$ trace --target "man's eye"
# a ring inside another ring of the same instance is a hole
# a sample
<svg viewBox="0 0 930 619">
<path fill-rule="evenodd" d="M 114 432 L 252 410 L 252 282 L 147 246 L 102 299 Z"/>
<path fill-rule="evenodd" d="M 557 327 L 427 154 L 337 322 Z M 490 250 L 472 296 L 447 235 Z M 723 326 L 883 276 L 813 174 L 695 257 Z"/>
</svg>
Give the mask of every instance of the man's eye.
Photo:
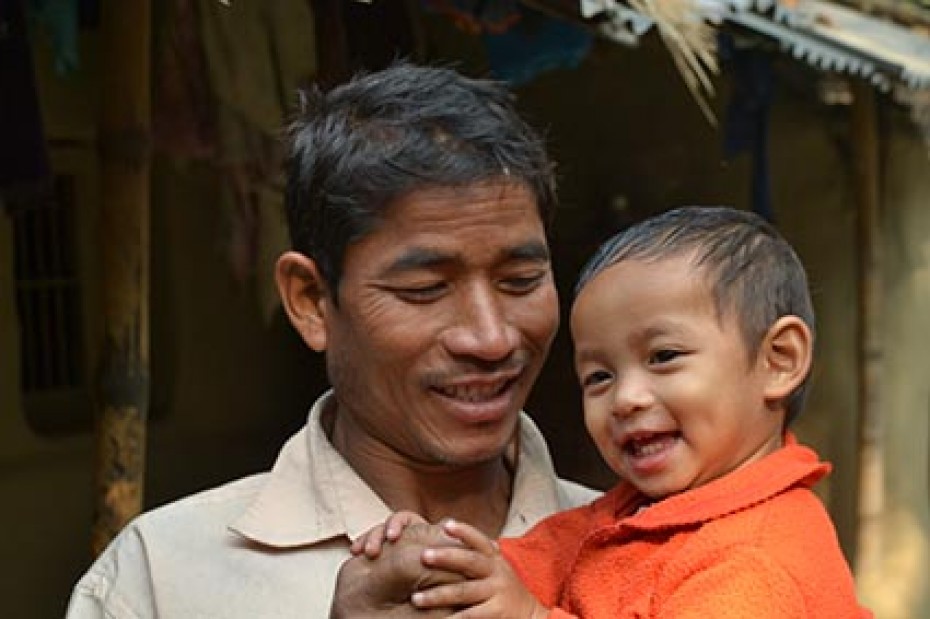
<svg viewBox="0 0 930 619">
<path fill-rule="evenodd" d="M 446 288 L 445 284 L 441 282 L 432 284 L 419 286 L 399 287 L 394 289 L 395 293 L 404 300 L 417 303 L 420 302 L 429 302 L 439 298 L 445 292 Z"/>
<path fill-rule="evenodd" d="M 528 292 L 537 288 L 545 277 L 545 273 L 532 273 L 534 274 L 509 277 L 502 279 L 502 287 L 506 290 L 512 292 Z"/>
<path fill-rule="evenodd" d="M 669 363 L 683 354 L 682 351 L 670 349 L 661 349 L 651 353 L 649 360 L 650 364 L 660 364 Z"/>
</svg>

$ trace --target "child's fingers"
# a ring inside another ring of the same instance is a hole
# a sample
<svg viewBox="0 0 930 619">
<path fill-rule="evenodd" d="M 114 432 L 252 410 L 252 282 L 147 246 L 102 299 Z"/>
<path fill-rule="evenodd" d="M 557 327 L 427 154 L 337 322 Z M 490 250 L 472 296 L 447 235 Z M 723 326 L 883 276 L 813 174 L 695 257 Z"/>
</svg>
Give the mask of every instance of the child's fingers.
<svg viewBox="0 0 930 619">
<path fill-rule="evenodd" d="M 434 569 L 457 573 L 469 579 L 479 579 L 488 577 L 493 569 L 493 558 L 471 549 L 451 547 L 432 547 L 424 550 L 421 555 L 421 561 L 425 567 Z"/>
<path fill-rule="evenodd" d="M 487 582 L 479 580 L 473 580 L 441 585 L 412 593 L 411 602 L 417 609 L 422 610 L 437 608 L 451 608 L 475 605 L 485 601 L 489 595 Z"/>
<path fill-rule="evenodd" d="M 413 524 L 426 523 L 426 520 L 414 512 L 401 511 L 393 514 L 382 524 L 377 525 L 353 541 L 350 546 L 350 552 L 354 555 L 363 554 L 370 559 L 374 559 L 380 556 L 382 546 L 386 542 L 396 542 L 407 527 Z"/>
<path fill-rule="evenodd" d="M 391 515 L 385 523 L 385 528 L 384 539 L 391 541 L 397 541 L 407 527 L 413 524 L 427 524 L 427 521 L 417 513 L 409 511 L 398 511 Z"/>
<path fill-rule="evenodd" d="M 370 536 L 373 530 L 384 525 L 378 525 L 378 527 L 375 527 L 371 530 L 367 531 L 351 542 L 350 548 L 350 552 L 354 555 L 359 555 L 363 552 L 369 536 Z"/>
<path fill-rule="evenodd" d="M 368 558 L 372 559 L 376 558 L 380 555 L 381 549 L 385 541 L 386 525 L 379 525 L 373 529 L 368 533 L 364 548 L 364 553 Z"/>
<path fill-rule="evenodd" d="M 441 524 L 446 534 L 462 542 L 466 547 L 474 549 L 476 551 L 489 556 L 497 552 L 497 544 L 478 529 L 466 523 L 452 519 L 446 519 Z"/>
<path fill-rule="evenodd" d="M 384 542 L 385 528 L 386 524 L 379 524 L 353 541 L 350 547 L 350 551 L 355 555 L 363 554 L 370 559 L 376 559 L 380 554 L 381 548 Z"/>
</svg>

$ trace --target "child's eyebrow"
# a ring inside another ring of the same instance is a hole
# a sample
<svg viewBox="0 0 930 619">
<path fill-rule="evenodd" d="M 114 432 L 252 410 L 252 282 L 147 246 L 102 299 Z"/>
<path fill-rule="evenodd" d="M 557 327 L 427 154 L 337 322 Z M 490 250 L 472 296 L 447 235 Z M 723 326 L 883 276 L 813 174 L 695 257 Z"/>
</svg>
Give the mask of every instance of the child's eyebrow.
<svg viewBox="0 0 930 619">
<path fill-rule="evenodd" d="M 576 348 L 574 356 L 574 363 L 576 364 L 595 360 L 598 356 L 597 352 L 588 348 L 582 349 L 578 349 Z"/>
<path fill-rule="evenodd" d="M 686 325 L 678 321 L 666 318 L 659 318 L 654 322 L 631 334 L 631 337 L 640 341 L 649 341 L 656 338 L 671 336 L 680 336 L 687 335 L 691 332 Z"/>
<path fill-rule="evenodd" d="M 643 329 L 638 335 L 643 339 L 650 339 L 666 335 L 670 332 L 676 331 L 673 325 L 670 325 L 666 323 L 659 323 L 650 325 Z"/>
</svg>

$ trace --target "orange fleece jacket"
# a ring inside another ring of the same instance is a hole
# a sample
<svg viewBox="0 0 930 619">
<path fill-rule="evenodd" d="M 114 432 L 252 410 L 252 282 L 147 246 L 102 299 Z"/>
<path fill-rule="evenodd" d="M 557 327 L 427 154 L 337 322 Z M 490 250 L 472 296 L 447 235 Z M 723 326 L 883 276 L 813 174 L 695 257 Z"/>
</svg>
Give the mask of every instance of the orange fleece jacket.
<svg viewBox="0 0 930 619">
<path fill-rule="evenodd" d="M 798 445 L 790 435 L 785 446 L 767 457 L 698 488 L 665 499 L 641 510 L 647 498 L 624 482 L 588 506 L 558 513 L 540 522 L 522 538 L 501 540 L 501 551 L 530 590 L 551 612 L 549 617 L 701 619 L 781 619 L 800 618 L 837 619 L 871 617 L 871 613 L 857 604 L 852 575 L 840 550 L 832 522 L 810 487 L 831 470 L 811 449 Z"/>
</svg>

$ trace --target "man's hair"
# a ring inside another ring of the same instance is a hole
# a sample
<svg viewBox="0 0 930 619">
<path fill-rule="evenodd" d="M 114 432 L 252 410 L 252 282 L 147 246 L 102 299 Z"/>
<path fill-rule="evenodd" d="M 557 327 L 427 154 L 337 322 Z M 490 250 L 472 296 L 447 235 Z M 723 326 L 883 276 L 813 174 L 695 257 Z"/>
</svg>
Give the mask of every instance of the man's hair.
<svg viewBox="0 0 930 619">
<path fill-rule="evenodd" d="M 769 328 L 782 316 L 793 315 L 800 317 L 814 332 L 815 320 L 805 270 L 794 250 L 772 225 L 753 213 L 725 207 L 685 207 L 668 211 L 627 228 L 605 242 L 583 268 L 575 289 L 576 297 L 588 282 L 605 269 L 625 260 L 655 261 L 683 255 L 693 255 L 694 265 L 705 273 L 712 288 L 712 295 L 718 316 L 722 318 L 728 312 L 734 312 L 750 357 L 754 358 Z M 786 401 L 786 424 L 791 422 L 803 407 L 809 380 L 809 374 Z"/>
<path fill-rule="evenodd" d="M 547 227 L 556 202 L 554 171 L 540 136 L 516 113 L 512 94 L 500 83 L 466 77 L 449 68 L 415 66 L 402 60 L 384 70 L 362 74 L 324 94 L 317 88 L 302 93 L 302 112 L 290 128 L 291 145 L 285 203 L 292 248 L 314 259 L 336 300 L 347 245 L 373 231 L 390 203 L 410 191 L 435 187 L 454 187 L 499 180 L 524 184 L 535 198 L 542 221 Z"/>
</svg>

